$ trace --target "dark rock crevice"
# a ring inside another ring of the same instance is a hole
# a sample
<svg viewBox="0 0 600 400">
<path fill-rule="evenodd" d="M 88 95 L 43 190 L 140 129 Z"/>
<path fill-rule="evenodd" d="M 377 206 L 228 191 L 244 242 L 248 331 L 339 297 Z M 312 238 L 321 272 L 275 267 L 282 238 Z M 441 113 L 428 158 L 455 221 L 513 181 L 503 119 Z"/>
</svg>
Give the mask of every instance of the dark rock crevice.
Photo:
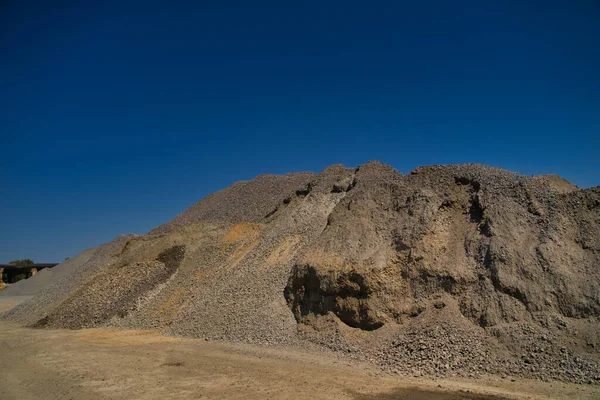
<svg viewBox="0 0 600 400">
<path fill-rule="evenodd" d="M 293 269 L 284 293 L 286 300 L 298 322 L 307 322 L 310 316 L 325 315 L 330 312 L 334 313 L 340 320 L 349 326 L 366 330 L 373 330 L 382 326 L 383 322 L 376 318 L 368 303 L 371 293 L 371 289 L 365 276 L 355 271 L 346 272 L 332 271 L 321 273 L 315 268 L 309 265 L 300 266 L 296 265 Z"/>
<path fill-rule="evenodd" d="M 305 197 L 311 193 L 313 186 L 312 182 L 309 182 L 306 186 L 301 189 L 295 191 L 296 196 L 301 197 Z"/>
</svg>

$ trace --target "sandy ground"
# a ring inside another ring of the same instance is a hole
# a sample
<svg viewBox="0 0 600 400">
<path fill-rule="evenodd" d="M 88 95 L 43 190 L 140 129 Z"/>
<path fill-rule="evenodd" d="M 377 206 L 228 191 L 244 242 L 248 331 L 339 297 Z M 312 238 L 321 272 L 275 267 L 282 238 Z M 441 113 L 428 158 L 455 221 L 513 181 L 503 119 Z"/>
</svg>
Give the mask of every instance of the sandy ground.
<svg viewBox="0 0 600 400">
<path fill-rule="evenodd" d="M 123 331 L 104 329 L 91 329 L 78 331 L 31 329 L 0 321 L 0 399 L 287 399 L 309 398 L 318 399 L 393 399 L 414 400 L 437 399 L 445 400 L 524 399 L 595 399 L 600 398 L 600 387 L 575 385 L 495 378 L 476 380 L 432 380 L 391 376 L 368 366 L 341 359 L 331 355 L 302 352 L 294 349 L 268 348 L 245 345 L 166 337 L 150 331 Z M 17 304 L 23 298 L 2 298 L 0 302 L 0 312 Z"/>
</svg>

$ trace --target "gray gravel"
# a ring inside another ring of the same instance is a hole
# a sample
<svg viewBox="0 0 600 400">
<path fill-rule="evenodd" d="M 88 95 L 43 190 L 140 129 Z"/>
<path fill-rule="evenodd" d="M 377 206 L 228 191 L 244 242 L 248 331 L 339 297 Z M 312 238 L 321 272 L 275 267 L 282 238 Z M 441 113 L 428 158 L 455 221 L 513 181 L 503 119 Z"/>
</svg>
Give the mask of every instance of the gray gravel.
<svg viewBox="0 0 600 400">
<path fill-rule="evenodd" d="M 93 248 L 84 251 L 52 268 L 42 269 L 30 278 L 18 281 L 0 292 L 0 296 L 11 296 L 32 295 L 36 294 L 52 283 L 65 276 L 71 275 L 73 271 L 88 261 L 96 252 L 97 248 Z"/>
</svg>

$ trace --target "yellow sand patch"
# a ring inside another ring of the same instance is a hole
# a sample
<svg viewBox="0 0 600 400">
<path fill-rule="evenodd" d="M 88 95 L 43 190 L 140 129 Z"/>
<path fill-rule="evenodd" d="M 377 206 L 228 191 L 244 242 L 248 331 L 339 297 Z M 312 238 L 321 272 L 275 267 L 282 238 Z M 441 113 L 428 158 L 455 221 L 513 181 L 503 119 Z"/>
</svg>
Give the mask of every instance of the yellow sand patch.
<svg viewBox="0 0 600 400">
<path fill-rule="evenodd" d="M 291 236 L 285 237 L 281 240 L 279 244 L 273 251 L 269 256 L 266 261 L 266 266 L 272 266 L 283 263 L 287 262 L 293 255 L 296 249 L 296 245 L 298 244 L 301 239 L 301 235 L 293 235 Z"/>
<path fill-rule="evenodd" d="M 232 246 L 236 246 L 230 256 L 228 261 L 229 267 L 233 267 L 243 259 L 249 251 L 257 245 L 259 241 L 259 236 L 262 229 L 262 226 L 258 224 L 244 223 L 239 223 L 232 226 L 226 235 L 223 237 L 222 242 L 221 251 L 225 251 Z"/>
<path fill-rule="evenodd" d="M 227 245 L 237 241 L 244 240 L 254 240 L 259 234 L 263 226 L 257 224 L 243 223 L 239 223 L 232 226 L 227 233 L 222 239 L 225 245 Z"/>
</svg>

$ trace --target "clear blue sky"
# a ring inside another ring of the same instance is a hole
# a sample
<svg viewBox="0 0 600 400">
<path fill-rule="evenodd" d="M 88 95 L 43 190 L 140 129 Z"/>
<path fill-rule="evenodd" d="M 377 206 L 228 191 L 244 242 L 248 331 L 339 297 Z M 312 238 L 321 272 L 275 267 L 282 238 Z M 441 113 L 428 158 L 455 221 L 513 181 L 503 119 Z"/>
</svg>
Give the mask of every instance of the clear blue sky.
<svg viewBox="0 0 600 400">
<path fill-rule="evenodd" d="M 202 197 L 234 182 L 264 173 L 318 171 L 335 162 L 353 166 L 378 158 L 405 173 L 420 165 L 474 162 L 489 164 L 527 174 L 556 173 L 583 187 L 600 185 L 600 3 L 596 1 L 392 1 L 224 2 L 86 1 L 82 2 L 3 0 L 0 9 L 0 262 L 26 257 L 41 262 L 58 261 L 124 233 L 143 233 L 166 221 Z"/>
</svg>

